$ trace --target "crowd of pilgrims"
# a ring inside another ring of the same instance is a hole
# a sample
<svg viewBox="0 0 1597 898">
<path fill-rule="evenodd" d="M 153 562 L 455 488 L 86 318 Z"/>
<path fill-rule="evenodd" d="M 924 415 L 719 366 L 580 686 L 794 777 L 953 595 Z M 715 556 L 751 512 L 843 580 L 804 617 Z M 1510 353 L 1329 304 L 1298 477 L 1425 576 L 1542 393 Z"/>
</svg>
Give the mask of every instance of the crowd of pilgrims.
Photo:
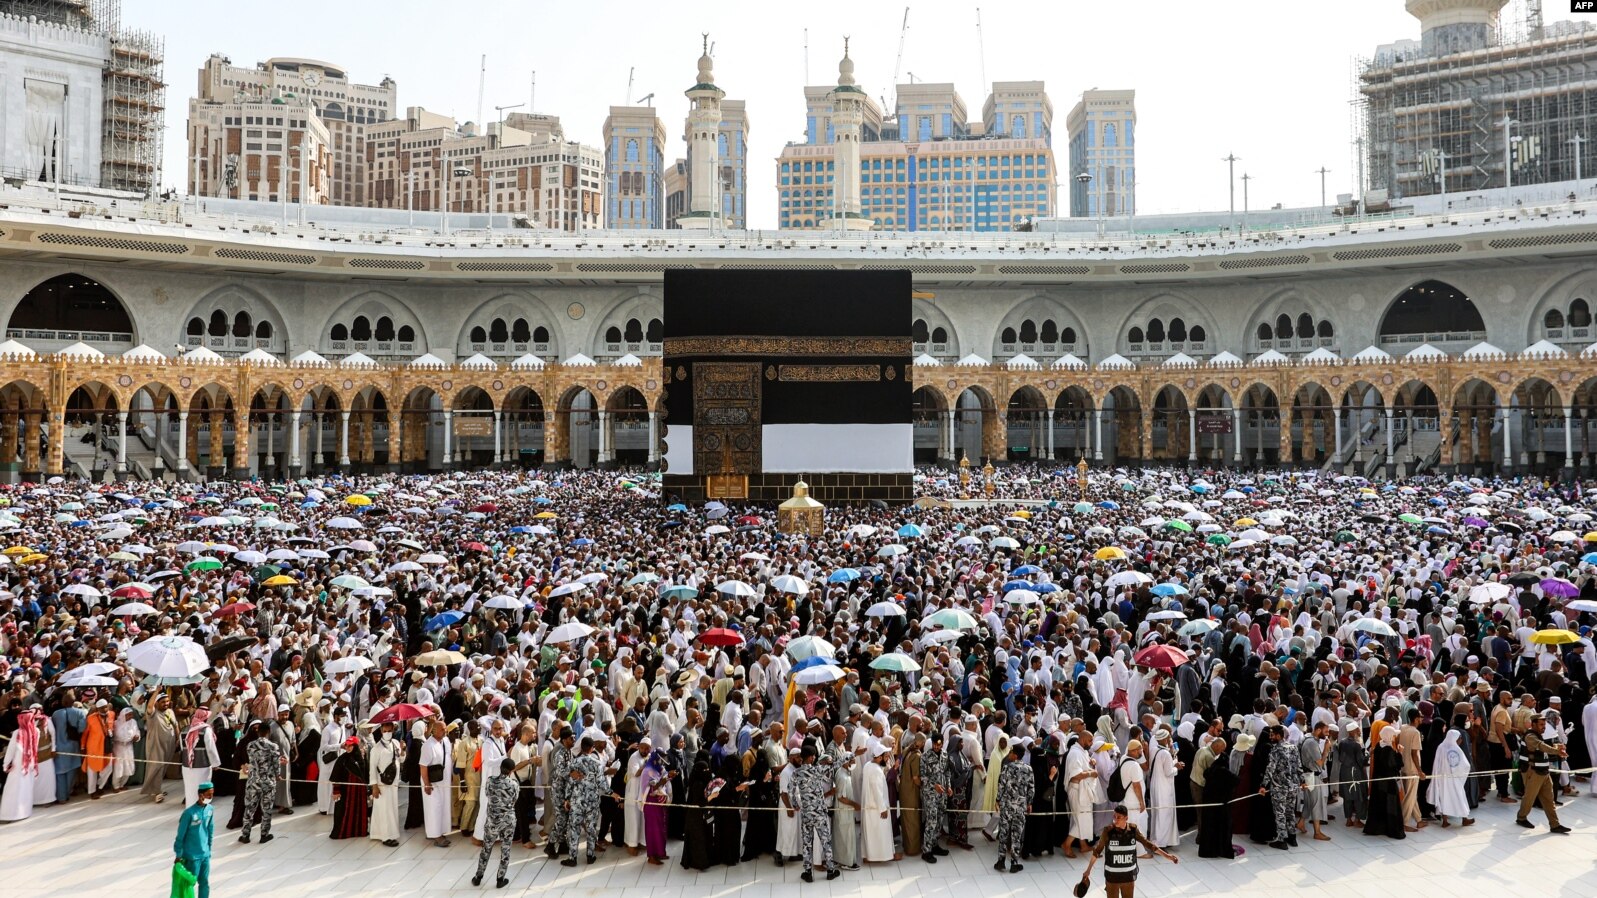
<svg viewBox="0 0 1597 898">
<path fill-rule="evenodd" d="M 273 814 L 322 812 L 332 837 L 397 841 L 415 829 L 441 847 L 513 824 L 513 842 L 574 864 L 612 846 L 697 869 L 761 859 L 836 869 L 989 846 L 1001 871 L 1035 856 L 1089 852 L 1119 804 L 1151 846 L 1231 859 L 1248 844 L 1289 850 L 1299 838 L 1402 837 L 1430 824 L 1471 826 L 1482 802 L 1517 802 L 1521 826 L 1536 803 L 1558 833 L 1557 801 L 1587 791 L 1597 735 L 1596 656 L 1590 637 L 1597 581 L 1584 532 L 1591 505 L 1579 484 L 1414 478 L 1400 485 L 1288 472 L 1093 471 L 1083 486 L 1072 472 L 1018 464 L 998 471 L 985 503 L 831 507 L 821 537 L 780 534 L 770 509 L 672 506 L 649 475 L 616 471 L 490 472 L 197 485 L 53 483 L 0 488 L 0 526 L 14 543 L 0 572 L 0 736 L 5 742 L 0 820 L 25 820 L 34 808 L 131 790 L 158 804 L 178 779 L 190 804 L 199 782 L 214 781 L 228 828 L 269 832 Z M 168 635 L 205 645 L 213 664 L 184 685 L 150 679 L 126 661 L 133 645 Z M 514 786 L 513 819 L 489 819 L 489 791 Z M 954 494 L 958 481 L 930 470 L 916 478 L 926 496 Z M 148 611 L 121 614 L 139 594 Z"/>
</svg>

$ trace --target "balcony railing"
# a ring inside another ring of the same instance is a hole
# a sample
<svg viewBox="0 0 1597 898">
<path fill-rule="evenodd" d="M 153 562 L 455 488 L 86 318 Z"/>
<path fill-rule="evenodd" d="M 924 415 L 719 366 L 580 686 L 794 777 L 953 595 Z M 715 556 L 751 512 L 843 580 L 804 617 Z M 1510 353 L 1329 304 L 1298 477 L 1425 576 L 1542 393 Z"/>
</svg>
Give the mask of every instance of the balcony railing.
<svg viewBox="0 0 1597 898">
<path fill-rule="evenodd" d="M 1546 339 L 1553 342 L 1564 342 L 1587 343 L 1593 340 L 1593 334 L 1597 332 L 1591 325 L 1583 326 L 1550 327 L 1545 329 Z"/>
<path fill-rule="evenodd" d="M 96 343 L 133 344 L 133 333 L 90 331 L 37 329 L 7 329 L 6 338 L 24 341 L 50 341 Z"/>
<path fill-rule="evenodd" d="M 1335 337 L 1315 337 L 1260 338 L 1258 342 L 1260 351 L 1273 350 L 1285 353 L 1300 352 L 1308 352 L 1318 348 L 1325 348 L 1333 350 L 1337 349 L 1337 342 Z"/>
<path fill-rule="evenodd" d="M 1048 361 L 1065 354 L 1078 352 L 1078 344 L 1058 342 L 1050 343 L 1023 343 L 1000 343 L 1000 355 L 1006 357 L 1018 354 L 1024 354 L 1038 361 Z"/>
<path fill-rule="evenodd" d="M 1487 337 L 1486 331 L 1448 331 L 1444 332 L 1409 333 L 1403 334 L 1386 334 L 1380 336 L 1380 344 L 1388 346 L 1416 346 L 1427 343 L 1431 344 L 1452 343 L 1467 343 L 1471 344 L 1485 341 Z"/>
<path fill-rule="evenodd" d="M 471 352 L 494 356 L 518 357 L 529 353 L 543 358 L 551 353 L 551 344 L 544 342 L 512 342 L 473 342 L 468 344 Z"/>
<path fill-rule="evenodd" d="M 606 342 L 603 346 L 602 354 L 608 356 L 614 356 L 618 357 L 625 354 L 631 354 L 640 356 L 649 355 L 658 355 L 662 353 L 663 345 L 658 342 L 624 342 L 618 343 Z"/>
<path fill-rule="evenodd" d="M 1195 356 L 1212 352 L 1211 344 L 1207 341 L 1168 341 L 1150 341 L 1129 344 L 1128 354 L 1134 356 L 1151 356 L 1163 358 L 1182 352 Z"/>
</svg>

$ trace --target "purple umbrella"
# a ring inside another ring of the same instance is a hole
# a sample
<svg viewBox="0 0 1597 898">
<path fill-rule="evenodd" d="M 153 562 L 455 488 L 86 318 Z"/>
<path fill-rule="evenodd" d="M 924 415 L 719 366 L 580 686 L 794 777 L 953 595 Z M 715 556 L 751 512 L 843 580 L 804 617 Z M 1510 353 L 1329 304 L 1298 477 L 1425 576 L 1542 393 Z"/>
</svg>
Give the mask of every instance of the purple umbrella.
<svg viewBox="0 0 1597 898">
<path fill-rule="evenodd" d="M 1466 526 L 1481 528 L 1486 528 L 1490 526 L 1489 522 L 1482 518 L 1474 516 L 1469 516 L 1464 518 L 1462 523 Z"/>
<path fill-rule="evenodd" d="M 1564 597 L 1570 597 L 1579 596 L 1580 590 L 1574 584 L 1561 578 L 1553 578 L 1541 579 L 1539 584 L 1544 594 L 1551 596 Z"/>
</svg>

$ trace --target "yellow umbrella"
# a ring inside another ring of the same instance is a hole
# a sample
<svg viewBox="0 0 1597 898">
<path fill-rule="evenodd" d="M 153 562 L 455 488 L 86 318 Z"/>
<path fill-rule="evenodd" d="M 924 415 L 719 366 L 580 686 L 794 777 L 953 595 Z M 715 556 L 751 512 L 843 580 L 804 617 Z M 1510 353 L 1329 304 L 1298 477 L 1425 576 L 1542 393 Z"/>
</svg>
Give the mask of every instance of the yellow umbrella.
<svg viewBox="0 0 1597 898">
<path fill-rule="evenodd" d="M 1238 527 L 1250 527 L 1257 526 L 1258 522 L 1254 519 L 1247 517 L 1236 519 L 1233 526 Z"/>
<path fill-rule="evenodd" d="M 1586 532 L 1582 538 L 1585 542 L 1597 542 L 1597 531 Z"/>
<path fill-rule="evenodd" d="M 354 494 L 349 496 L 345 500 L 346 504 L 353 506 L 368 506 L 372 504 L 372 499 L 366 495 L 360 494 Z"/>
<path fill-rule="evenodd" d="M 2 553 L 13 557 L 34 554 L 38 551 L 33 548 L 18 545 L 7 548 Z"/>
<path fill-rule="evenodd" d="M 48 555 L 35 552 L 35 553 L 24 556 L 19 559 L 19 563 L 27 565 L 41 562 L 48 559 Z"/>
<path fill-rule="evenodd" d="M 1566 629 L 1547 629 L 1534 632 L 1530 638 L 1531 642 L 1539 644 L 1556 645 L 1576 643 L 1581 639 L 1578 634 Z"/>
<path fill-rule="evenodd" d="M 288 586 L 297 585 L 298 581 L 290 576 L 279 574 L 268 578 L 263 582 L 263 586 L 271 587 Z"/>
<path fill-rule="evenodd" d="M 1377 492 L 1374 488 L 1368 487 L 1360 488 L 1359 492 L 1365 494 L 1376 494 Z"/>
<path fill-rule="evenodd" d="M 1032 517 L 1032 512 L 1022 509 L 1013 512 L 1011 516 L 1029 519 Z"/>
<path fill-rule="evenodd" d="M 558 517 L 556 513 L 546 511 L 535 514 L 533 517 L 537 519 L 553 519 Z"/>
<path fill-rule="evenodd" d="M 1094 554 L 1094 558 L 1098 560 L 1124 560 L 1127 556 L 1124 550 L 1118 547 L 1111 546 L 1097 550 Z"/>
</svg>

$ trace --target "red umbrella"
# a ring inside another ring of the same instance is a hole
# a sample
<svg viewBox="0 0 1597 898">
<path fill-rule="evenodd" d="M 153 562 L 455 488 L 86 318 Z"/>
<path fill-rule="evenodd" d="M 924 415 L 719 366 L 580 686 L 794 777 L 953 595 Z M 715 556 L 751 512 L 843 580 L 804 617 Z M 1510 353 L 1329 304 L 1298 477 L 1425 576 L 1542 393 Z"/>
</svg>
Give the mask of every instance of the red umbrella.
<svg viewBox="0 0 1597 898">
<path fill-rule="evenodd" d="M 1169 671 L 1178 666 L 1188 663 L 1190 659 L 1187 653 L 1178 648 L 1162 644 L 1155 644 L 1137 653 L 1134 657 L 1134 663 L 1156 669 Z"/>
<path fill-rule="evenodd" d="M 135 584 L 127 584 L 112 591 L 111 596 L 118 598 L 145 600 L 151 597 L 152 593 L 149 589 L 141 585 Z"/>
<path fill-rule="evenodd" d="M 489 551 L 488 547 L 484 544 L 480 542 L 473 541 L 464 543 L 462 548 L 467 551 L 484 552 L 484 553 Z"/>
<path fill-rule="evenodd" d="M 497 504 L 491 503 L 483 503 L 475 507 L 473 510 L 482 513 L 495 513 L 498 509 Z"/>
<path fill-rule="evenodd" d="M 235 615 L 254 610 L 256 606 L 249 602 L 243 601 L 228 604 L 219 608 L 213 613 L 213 617 L 226 617 Z"/>
<path fill-rule="evenodd" d="M 759 525 L 763 523 L 762 519 L 760 517 L 753 515 L 747 515 L 737 519 L 738 523 L 744 525 Z"/>
<path fill-rule="evenodd" d="M 725 628 L 713 628 L 706 631 L 698 637 L 701 642 L 711 645 L 723 647 L 741 645 L 744 641 L 742 636 L 735 631 Z"/>
<path fill-rule="evenodd" d="M 371 717 L 369 722 L 379 725 L 384 723 L 414 720 L 433 716 L 434 712 L 432 708 L 410 703 L 399 703 L 384 709 Z"/>
</svg>

